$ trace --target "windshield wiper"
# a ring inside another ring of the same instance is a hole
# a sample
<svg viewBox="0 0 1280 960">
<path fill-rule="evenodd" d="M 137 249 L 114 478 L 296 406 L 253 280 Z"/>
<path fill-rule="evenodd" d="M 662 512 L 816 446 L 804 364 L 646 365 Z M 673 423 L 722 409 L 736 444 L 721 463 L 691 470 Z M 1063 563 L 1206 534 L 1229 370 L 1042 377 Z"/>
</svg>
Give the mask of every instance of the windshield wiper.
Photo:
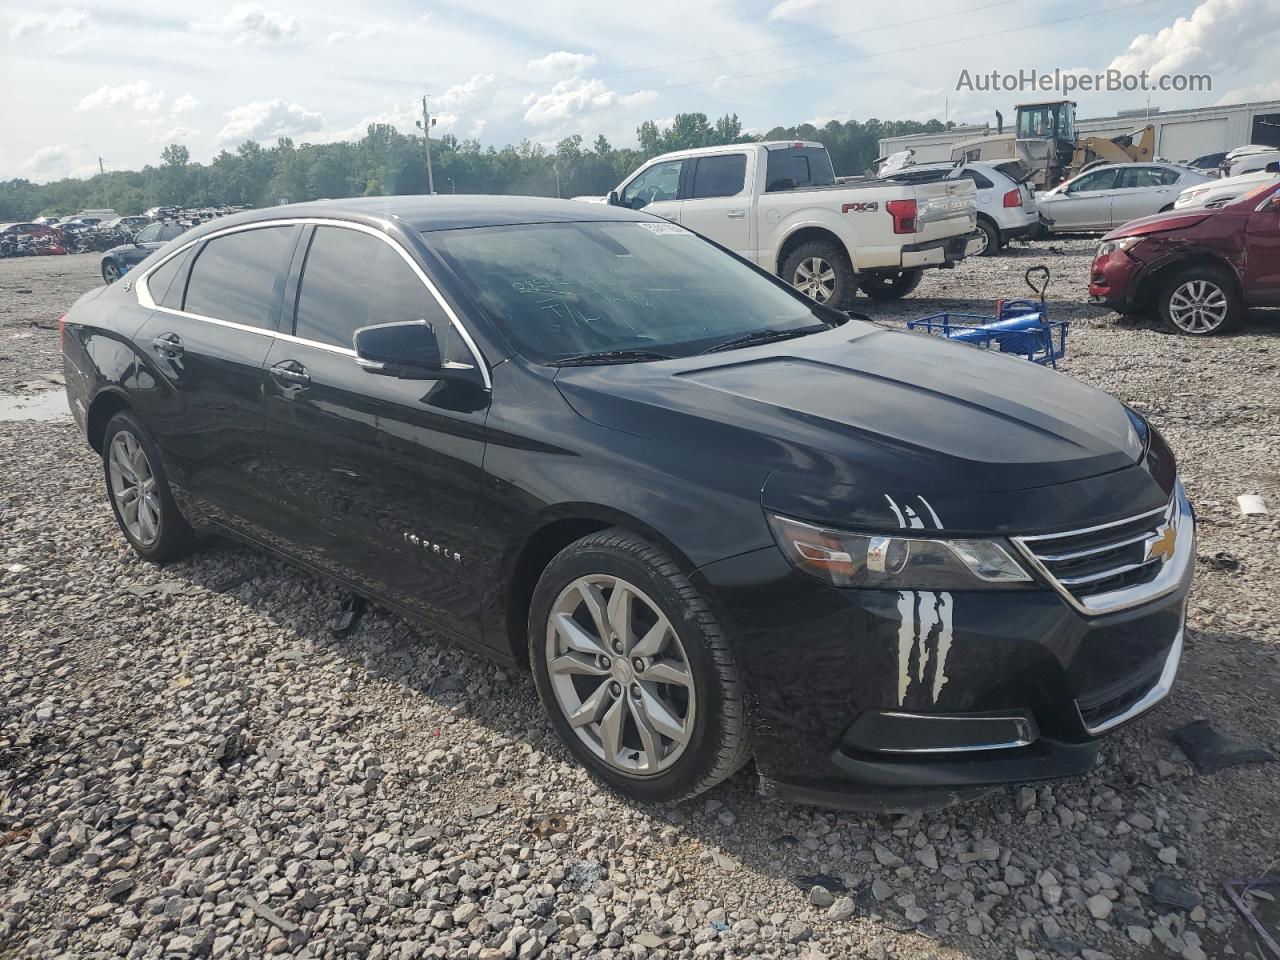
<svg viewBox="0 0 1280 960">
<path fill-rule="evenodd" d="M 649 350 L 629 349 L 583 353 L 562 358 L 552 362 L 553 366 L 576 366 L 644 362 L 673 359 L 671 355 Z"/>
<path fill-rule="evenodd" d="M 800 328 L 780 329 L 765 329 L 756 331 L 718 343 L 702 351 L 701 354 L 707 354 L 757 345 L 793 338 L 815 332 L 828 327 L 812 325 Z"/>
</svg>

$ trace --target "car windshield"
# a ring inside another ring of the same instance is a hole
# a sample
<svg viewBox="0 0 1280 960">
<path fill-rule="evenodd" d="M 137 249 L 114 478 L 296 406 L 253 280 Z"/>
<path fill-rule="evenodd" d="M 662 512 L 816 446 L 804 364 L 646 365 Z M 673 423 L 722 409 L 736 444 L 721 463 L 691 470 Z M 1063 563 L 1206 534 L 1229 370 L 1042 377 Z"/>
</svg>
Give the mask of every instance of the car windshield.
<svg viewBox="0 0 1280 960">
<path fill-rule="evenodd" d="M 639 222 L 574 222 L 460 229 L 427 233 L 424 238 L 460 278 L 521 354 L 543 364 L 588 354 L 625 353 L 638 360 L 687 355 L 764 330 L 782 335 L 828 323 L 814 312 L 814 305 L 685 229 L 663 221 Z"/>
</svg>

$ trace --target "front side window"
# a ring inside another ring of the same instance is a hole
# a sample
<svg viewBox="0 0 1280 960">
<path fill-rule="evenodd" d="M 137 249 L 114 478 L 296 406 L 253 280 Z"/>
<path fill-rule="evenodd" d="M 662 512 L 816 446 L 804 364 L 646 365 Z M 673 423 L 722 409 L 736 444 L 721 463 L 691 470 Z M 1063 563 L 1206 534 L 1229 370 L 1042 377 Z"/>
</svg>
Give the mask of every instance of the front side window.
<svg viewBox="0 0 1280 960">
<path fill-rule="evenodd" d="M 188 282 L 184 306 L 185 312 L 259 328 L 270 329 L 297 234 L 293 226 L 274 226 L 240 231 L 209 240 L 196 256 Z"/>
<path fill-rule="evenodd" d="M 428 288 L 393 246 L 374 236 L 347 228 L 320 226 L 315 230 L 305 261 L 296 303 L 294 335 L 307 340 L 352 349 L 354 331 L 362 327 L 397 322 L 425 320 L 431 324 L 443 342 L 451 329 L 449 320 Z"/>
<path fill-rule="evenodd" d="M 680 179 L 684 160 L 672 160 L 655 164 L 641 172 L 624 190 L 621 198 L 623 205 L 637 210 L 655 201 L 675 200 L 678 195 Z"/>
<path fill-rule="evenodd" d="M 822 325 L 812 303 L 681 227 L 662 222 L 576 222 L 448 230 L 425 234 L 426 240 L 460 277 L 470 293 L 521 354 L 539 363 L 554 363 L 571 356 L 614 351 L 638 351 L 684 357 L 722 341 L 762 330 L 797 330 Z"/>
<path fill-rule="evenodd" d="M 724 156 L 702 157 L 697 160 L 694 172 L 690 199 L 724 197 L 730 197 L 741 193 L 745 185 L 746 155 L 738 153 Z"/>
<path fill-rule="evenodd" d="M 1117 172 L 1113 169 L 1108 169 L 1085 175 L 1073 182 L 1067 192 L 1073 194 L 1086 191 L 1104 190 L 1113 188 Z"/>
<path fill-rule="evenodd" d="M 151 224 L 139 231 L 135 238 L 136 242 L 142 243 L 153 242 L 159 239 L 162 224 Z"/>
</svg>

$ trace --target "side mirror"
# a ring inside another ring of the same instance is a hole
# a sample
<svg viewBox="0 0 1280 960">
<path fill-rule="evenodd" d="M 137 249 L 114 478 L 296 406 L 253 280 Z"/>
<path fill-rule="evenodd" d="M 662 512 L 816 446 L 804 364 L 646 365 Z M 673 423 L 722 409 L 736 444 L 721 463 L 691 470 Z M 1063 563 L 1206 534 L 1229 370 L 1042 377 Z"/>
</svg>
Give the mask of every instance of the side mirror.
<svg viewBox="0 0 1280 960">
<path fill-rule="evenodd" d="M 365 371 L 372 374 L 412 380 L 475 380 L 475 367 L 471 365 L 446 362 L 442 358 L 438 340 L 432 326 L 424 320 L 374 325 L 360 328 L 354 332 L 353 339 L 357 362 Z"/>
<path fill-rule="evenodd" d="M 619 194 L 617 190 L 611 190 L 607 195 L 607 204 L 611 206 L 621 206 L 622 204 Z"/>
</svg>

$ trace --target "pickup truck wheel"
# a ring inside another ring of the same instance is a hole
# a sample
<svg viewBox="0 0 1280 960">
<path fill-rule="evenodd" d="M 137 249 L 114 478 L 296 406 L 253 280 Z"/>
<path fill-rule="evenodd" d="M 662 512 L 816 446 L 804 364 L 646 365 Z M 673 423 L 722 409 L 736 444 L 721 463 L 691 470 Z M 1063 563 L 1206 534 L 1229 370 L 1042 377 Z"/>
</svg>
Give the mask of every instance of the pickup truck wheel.
<svg viewBox="0 0 1280 960">
<path fill-rule="evenodd" d="M 676 563 L 655 544 L 615 527 L 580 539 L 560 552 L 541 575 L 532 598 L 529 617 L 530 661 L 538 695 L 564 745 L 591 774 L 619 793 L 642 802 L 671 802 L 697 795 L 736 772 L 751 757 L 744 688 L 725 635 L 714 613 Z"/>
<path fill-rule="evenodd" d="M 976 227 L 981 235 L 982 244 L 976 252 L 979 256 L 992 256 L 998 254 L 1002 246 L 999 229 L 993 222 L 980 218 Z"/>
<path fill-rule="evenodd" d="M 798 290 L 817 302 L 842 311 L 854 297 L 857 289 L 857 279 L 846 253 L 837 244 L 825 241 L 811 241 L 800 244 L 789 253 L 782 265 L 781 276 Z"/>
<path fill-rule="evenodd" d="M 1227 273 L 1220 269 L 1209 266 L 1199 266 L 1175 273 L 1162 291 L 1158 304 L 1162 318 L 1177 332 L 1195 336 L 1204 336 L 1224 332 L 1239 323 L 1244 313 L 1244 308 Z"/>
<path fill-rule="evenodd" d="M 860 287 L 867 296 L 876 300 L 887 301 L 899 299 L 909 294 L 917 288 L 923 276 L 923 269 L 913 269 L 904 271 L 875 273 L 863 279 Z"/>
</svg>

